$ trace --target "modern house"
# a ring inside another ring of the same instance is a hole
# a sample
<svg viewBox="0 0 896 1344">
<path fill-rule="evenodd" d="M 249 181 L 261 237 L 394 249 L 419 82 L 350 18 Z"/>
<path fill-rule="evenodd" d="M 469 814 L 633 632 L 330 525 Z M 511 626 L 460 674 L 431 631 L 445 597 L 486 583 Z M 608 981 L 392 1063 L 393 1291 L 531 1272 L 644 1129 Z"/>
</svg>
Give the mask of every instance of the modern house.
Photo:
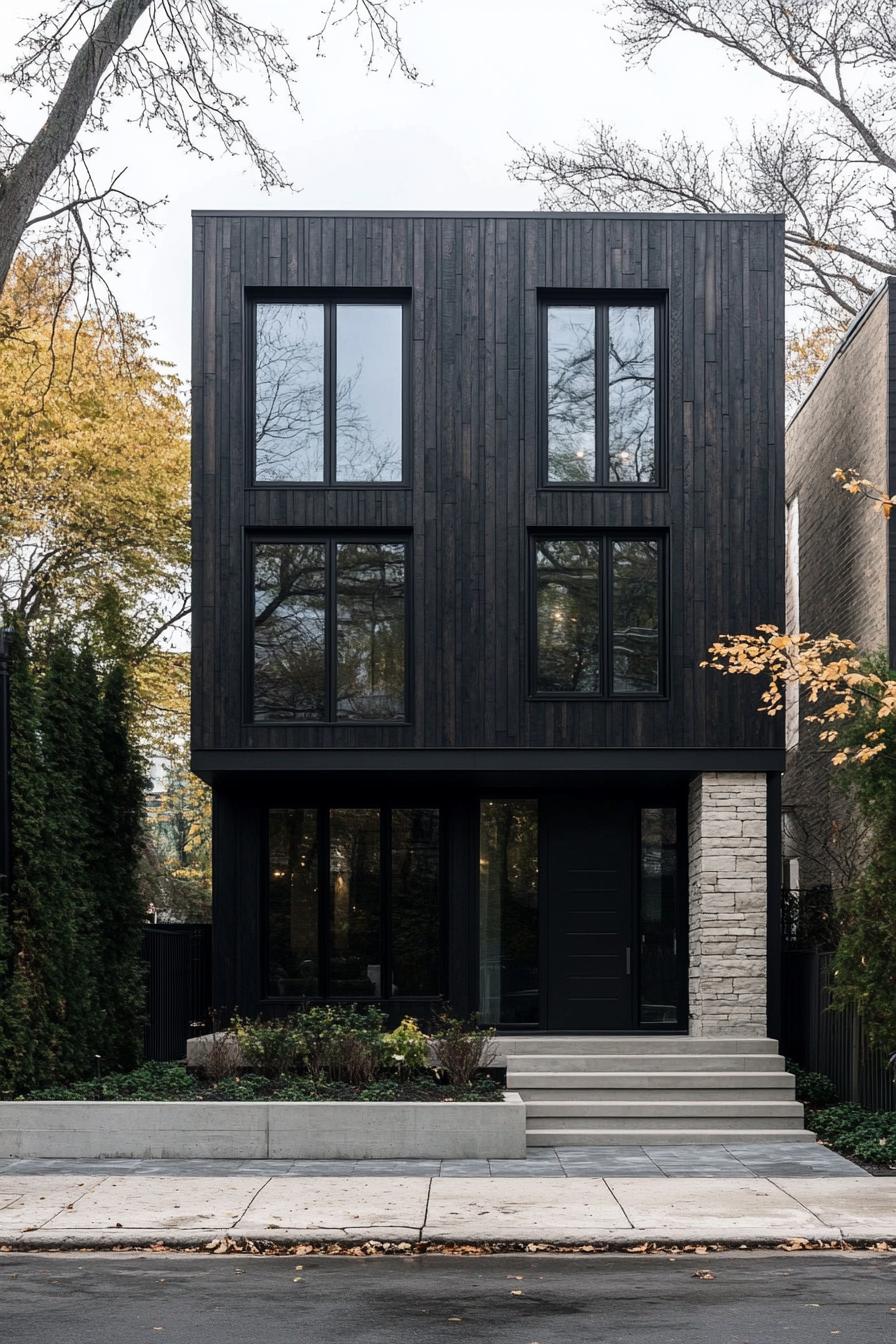
<svg viewBox="0 0 896 1344">
<path fill-rule="evenodd" d="M 776 1051 L 780 775 L 784 765 L 783 724 L 756 713 L 758 686 L 699 669 L 712 638 L 784 618 L 783 221 L 780 217 L 562 214 L 200 212 L 194 218 L 194 770 L 214 788 L 214 921 L 216 1000 L 246 1012 L 280 1012 L 308 998 L 380 1003 L 392 1019 L 450 1006 L 495 1024 L 546 1143 L 559 1127 L 582 1133 L 638 1126 L 624 1115 L 659 1115 L 648 1132 L 718 1133 L 733 1114 L 739 1126 L 801 1138 L 801 1113 Z M 602 1109 L 594 1077 L 633 1069 L 606 1097 L 643 1101 L 650 1070 L 679 1075 L 644 1111 Z M 531 1080 L 553 1060 L 549 1083 Z"/>
<path fill-rule="evenodd" d="M 891 493 L 896 491 L 896 280 L 887 280 L 853 322 L 788 424 L 786 433 L 787 567 L 786 582 L 787 628 L 808 631 L 817 636 L 833 632 L 853 641 L 863 653 L 886 653 L 891 665 L 896 664 L 896 534 L 871 505 L 845 493 L 831 477 L 837 468 L 851 468 Z M 787 772 L 784 782 L 784 855 L 787 884 L 812 904 L 812 894 L 847 882 L 861 856 L 862 833 L 829 761 L 834 750 L 819 741 L 817 726 L 804 722 L 808 707 L 792 694 L 786 709 Z"/>
</svg>

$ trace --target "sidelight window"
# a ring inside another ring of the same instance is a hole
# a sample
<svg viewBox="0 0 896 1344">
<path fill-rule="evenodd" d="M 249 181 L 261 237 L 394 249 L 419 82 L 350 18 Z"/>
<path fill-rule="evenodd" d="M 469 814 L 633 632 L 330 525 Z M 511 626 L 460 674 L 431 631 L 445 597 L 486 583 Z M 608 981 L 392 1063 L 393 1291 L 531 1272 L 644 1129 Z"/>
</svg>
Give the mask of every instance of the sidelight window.
<svg viewBox="0 0 896 1344">
<path fill-rule="evenodd" d="M 548 484 L 603 486 L 656 486 L 659 482 L 658 441 L 658 358 L 661 308 L 657 303 L 551 302 L 544 307 L 544 434 L 546 441 L 546 480 Z"/>
<path fill-rule="evenodd" d="M 393 302 L 260 302 L 255 303 L 254 415 L 255 481 L 299 484 L 396 483 L 403 479 L 403 305 Z"/>
<path fill-rule="evenodd" d="M 298 541 L 257 540 L 252 543 L 253 645 L 252 718 L 269 721 L 401 721 L 406 717 L 407 543 L 403 540 L 344 540 L 329 538 Z"/>
<path fill-rule="evenodd" d="M 662 693 L 662 587 L 663 541 L 659 535 L 595 534 L 579 536 L 542 536 L 533 538 L 533 694 L 557 697 L 645 697 Z"/>
<path fill-rule="evenodd" d="M 485 1023 L 529 1026 L 539 1021 L 538 836 L 538 804 L 534 799 L 484 800 L 480 806 L 479 919 L 480 1014 Z"/>
</svg>

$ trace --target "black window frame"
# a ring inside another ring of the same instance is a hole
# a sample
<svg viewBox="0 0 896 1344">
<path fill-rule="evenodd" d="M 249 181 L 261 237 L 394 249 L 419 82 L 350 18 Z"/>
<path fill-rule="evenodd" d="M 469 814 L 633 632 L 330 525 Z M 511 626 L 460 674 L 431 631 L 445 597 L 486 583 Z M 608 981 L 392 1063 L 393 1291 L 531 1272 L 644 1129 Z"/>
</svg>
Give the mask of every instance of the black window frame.
<svg viewBox="0 0 896 1344">
<path fill-rule="evenodd" d="M 441 803 L 407 799 L 403 794 L 374 802 L 351 793 L 345 797 L 330 797 L 315 803 L 287 800 L 268 801 L 262 810 L 260 938 L 260 1002 L 289 1004 L 303 1001 L 301 996 L 279 995 L 270 992 L 270 812 L 315 807 L 318 849 L 318 993 L 307 997 L 307 1001 L 317 1003 L 407 1004 L 425 1006 L 444 1001 L 447 992 L 449 965 L 449 907 L 447 873 L 448 839 L 445 809 Z M 431 994 L 371 995 L 333 995 L 329 994 L 332 941 L 332 909 L 330 889 L 330 812 L 342 809 L 366 809 L 379 811 L 380 861 L 380 930 L 381 984 L 392 985 L 392 812 L 414 808 L 437 811 L 439 818 L 439 862 L 437 900 L 439 913 L 438 990 Z"/>
<path fill-rule="evenodd" d="M 565 528 L 534 529 L 529 532 L 528 552 L 528 699 L 536 701 L 569 701 L 629 703 L 665 701 L 669 699 L 669 589 L 668 530 L 659 528 Z M 600 543 L 600 691 L 542 691 L 537 686 L 538 663 L 537 556 L 539 544 L 546 540 L 587 540 Z M 613 690 L 613 587 L 612 546 L 619 541 L 651 541 L 657 543 L 658 589 L 658 689 L 654 692 L 618 692 Z"/>
<path fill-rule="evenodd" d="M 295 730 L 304 728 L 315 729 L 321 726 L 354 728 L 375 727 L 404 727 L 412 723 L 413 651 L 413 549 L 411 532 L 393 529 L 383 532 L 367 530 L 355 532 L 344 529 L 315 529 L 264 531 L 254 529 L 246 531 L 244 554 L 244 727 L 266 726 Z M 255 646 L 254 633 L 255 589 L 255 546 L 259 544 L 315 544 L 325 544 L 325 716 L 321 718 L 291 719 L 270 719 L 254 716 Z M 340 543 L 402 545 L 404 549 L 404 613 L 405 629 L 404 714 L 399 718 L 377 719 L 335 718 L 337 694 L 336 548 Z"/>
<path fill-rule="evenodd" d="M 410 489 L 412 412 L 412 352 L 411 293 L 409 289 L 378 288 L 315 287 L 270 288 L 266 287 L 246 290 L 246 349 L 245 372 L 246 404 L 246 484 L 251 489 L 406 489 Z M 318 480 L 258 478 L 256 472 L 256 361 L 257 307 L 262 304 L 320 305 L 324 310 L 324 475 Z M 401 479 L 389 481 L 357 480 L 336 480 L 336 335 L 338 306 L 396 306 L 401 309 L 402 325 L 401 350 Z"/>
<path fill-rule="evenodd" d="M 539 290 L 538 295 L 538 380 L 538 489 L 582 491 L 668 491 L 668 301 L 667 291 L 646 290 L 604 290 Z M 558 481 L 550 479 L 547 381 L 548 377 L 548 309 L 557 307 L 592 308 L 595 312 L 595 476 L 591 481 Z M 618 307 L 650 307 L 654 309 L 654 481 L 615 481 L 610 478 L 608 388 L 607 378 L 598 374 L 607 367 L 608 353 L 609 309 Z"/>
</svg>

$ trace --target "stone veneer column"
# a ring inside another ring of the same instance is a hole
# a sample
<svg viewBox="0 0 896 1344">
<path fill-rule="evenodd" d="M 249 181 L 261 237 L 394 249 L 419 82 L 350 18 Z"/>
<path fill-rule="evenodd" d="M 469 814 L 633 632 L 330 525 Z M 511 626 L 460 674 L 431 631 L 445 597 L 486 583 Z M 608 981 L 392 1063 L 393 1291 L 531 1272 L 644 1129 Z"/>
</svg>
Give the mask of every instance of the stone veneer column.
<svg viewBox="0 0 896 1344">
<path fill-rule="evenodd" d="M 766 933 L 768 886 L 767 863 L 767 782 L 764 773 L 703 773 L 690 784 L 688 810 L 689 884 L 689 995 L 690 1035 L 702 1037 L 766 1037 L 767 944 Z"/>
</svg>

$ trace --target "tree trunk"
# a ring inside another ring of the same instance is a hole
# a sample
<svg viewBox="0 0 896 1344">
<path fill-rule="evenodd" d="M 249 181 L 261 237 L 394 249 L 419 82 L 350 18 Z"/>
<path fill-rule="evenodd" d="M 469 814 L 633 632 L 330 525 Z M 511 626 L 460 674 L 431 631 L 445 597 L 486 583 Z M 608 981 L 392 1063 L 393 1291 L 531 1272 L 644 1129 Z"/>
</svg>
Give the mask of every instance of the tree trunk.
<svg viewBox="0 0 896 1344">
<path fill-rule="evenodd" d="M 16 165 L 7 175 L 0 191 L 0 291 L 5 284 L 17 248 L 39 196 L 74 144 L 104 73 L 140 18 L 150 7 L 152 0 L 113 0 L 111 7 L 76 53 L 67 78 L 45 122 Z"/>
</svg>

